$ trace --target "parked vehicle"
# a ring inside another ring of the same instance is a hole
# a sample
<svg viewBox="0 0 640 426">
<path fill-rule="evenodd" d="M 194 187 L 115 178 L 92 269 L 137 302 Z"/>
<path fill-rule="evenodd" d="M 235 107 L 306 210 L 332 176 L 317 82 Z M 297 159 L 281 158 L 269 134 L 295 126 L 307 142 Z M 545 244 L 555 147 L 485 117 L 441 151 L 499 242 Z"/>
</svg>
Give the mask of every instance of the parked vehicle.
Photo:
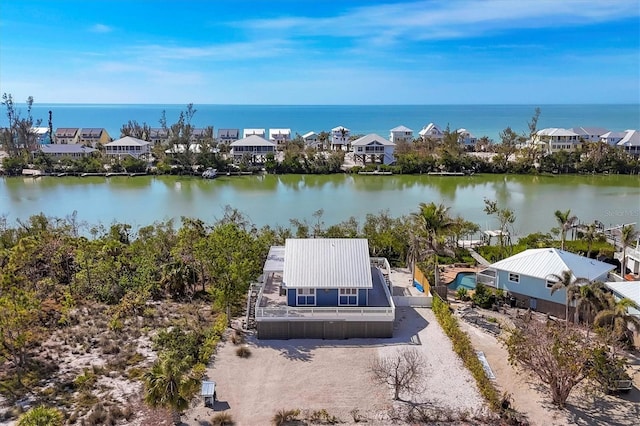
<svg viewBox="0 0 640 426">
<path fill-rule="evenodd" d="M 208 168 L 202 173 L 202 177 L 206 179 L 215 179 L 217 176 L 218 178 L 217 169 L 212 168 Z"/>
</svg>

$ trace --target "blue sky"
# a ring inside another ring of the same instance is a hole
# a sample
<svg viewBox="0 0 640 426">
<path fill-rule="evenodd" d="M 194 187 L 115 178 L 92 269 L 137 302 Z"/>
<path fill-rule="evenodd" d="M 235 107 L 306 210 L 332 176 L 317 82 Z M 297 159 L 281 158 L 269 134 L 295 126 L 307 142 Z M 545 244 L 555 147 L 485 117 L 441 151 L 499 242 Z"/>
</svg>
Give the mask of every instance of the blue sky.
<svg viewBox="0 0 640 426">
<path fill-rule="evenodd" d="M 0 0 L 0 91 L 12 93 L 19 102 L 31 94 L 38 103 L 139 103 L 260 104 L 473 104 L 640 103 L 640 0 L 583 0 L 389 1 L 385 2 L 280 0 L 248 1 L 130 1 Z"/>
</svg>

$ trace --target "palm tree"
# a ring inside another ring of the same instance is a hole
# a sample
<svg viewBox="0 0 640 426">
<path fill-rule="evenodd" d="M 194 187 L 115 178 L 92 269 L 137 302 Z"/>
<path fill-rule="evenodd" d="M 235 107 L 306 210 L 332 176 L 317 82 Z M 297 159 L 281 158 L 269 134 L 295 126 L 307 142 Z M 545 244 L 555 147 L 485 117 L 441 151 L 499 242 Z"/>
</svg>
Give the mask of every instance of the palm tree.
<svg viewBox="0 0 640 426">
<path fill-rule="evenodd" d="M 564 289 L 566 293 L 565 320 L 566 326 L 568 327 L 569 320 L 568 318 L 570 301 L 574 299 L 576 293 L 581 285 L 585 285 L 590 283 L 590 280 L 586 278 L 575 278 L 574 280 L 573 273 L 569 270 L 565 270 L 560 274 L 562 275 L 552 274 L 546 280 L 555 282 L 551 288 L 551 296 L 558 290 Z"/>
<path fill-rule="evenodd" d="M 571 215 L 571 210 L 566 210 L 568 211 L 564 212 L 557 210 L 553 213 L 560 227 L 561 237 L 561 250 L 564 250 L 566 235 L 567 231 L 572 228 L 576 221 L 577 221 L 577 217 Z"/>
<path fill-rule="evenodd" d="M 591 251 L 593 243 L 597 238 L 597 233 L 596 228 L 594 223 L 587 225 L 587 229 L 583 232 L 582 237 L 582 238 L 587 244 L 587 250 L 586 257 L 590 258 Z"/>
<path fill-rule="evenodd" d="M 594 325 L 608 328 L 614 335 L 618 341 L 622 339 L 629 334 L 628 324 L 631 324 L 635 327 L 636 331 L 640 331 L 640 319 L 629 313 L 629 308 L 640 309 L 631 299 L 626 298 L 616 301 L 613 295 L 609 293 L 606 298 L 607 306 L 598 313 L 594 320 Z"/>
<path fill-rule="evenodd" d="M 635 227 L 632 223 L 628 225 L 624 225 L 620 230 L 621 234 L 622 256 L 621 269 L 621 274 L 623 281 L 626 274 L 627 257 L 626 254 L 626 248 L 638 240 L 638 232 L 636 232 Z"/>
<path fill-rule="evenodd" d="M 162 407 L 172 410 L 174 421 L 179 422 L 180 413 L 188 408 L 191 399 L 195 393 L 199 384 L 199 380 L 191 374 L 190 366 L 191 362 L 190 357 L 179 359 L 175 354 L 169 353 L 165 353 L 154 363 L 151 369 L 144 374 L 145 394 L 144 399 L 147 404 L 152 407 Z"/>
<path fill-rule="evenodd" d="M 426 240 L 427 248 L 437 253 L 443 252 L 439 239 L 441 236 L 451 230 L 454 226 L 455 222 L 449 215 L 449 207 L 445 207 L 443 204 L 437 205 L 433 202 L 429 203 L 419 203 L 420 212 L 411 214 L 416 222 L 419 231 L 425 236 Z"/>
<path fill-rule="evenodd" d="M 587 338 L 590 330 L 590 326 L 589 322 L 594 312 L 598 312 L 603 309 L 606 305 L 605 297 L 606 293 L 606 289 L 604 283 L 597 281 L 593 281 L 588 284 L 570 288 L 571 293 L 569 298 L 576 300 L 576 317 L 580 310 L 584 310 L 587 328 Z"/>
</svg>

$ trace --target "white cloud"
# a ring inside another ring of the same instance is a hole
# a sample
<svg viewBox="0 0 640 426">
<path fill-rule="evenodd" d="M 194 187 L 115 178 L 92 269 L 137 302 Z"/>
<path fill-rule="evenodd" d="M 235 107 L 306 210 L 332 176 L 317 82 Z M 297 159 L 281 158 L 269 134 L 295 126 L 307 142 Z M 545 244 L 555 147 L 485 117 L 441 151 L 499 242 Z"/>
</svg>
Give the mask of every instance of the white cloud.
<svg viewBox="0 0 640 426">
<path fill-rule="evenodd" d="M 90 31 L 96 33 L 108 33 L 113 31 L 113 28 L 107 25 L 99 23 L 97 23 L 90 27 Z"/>
</svg>

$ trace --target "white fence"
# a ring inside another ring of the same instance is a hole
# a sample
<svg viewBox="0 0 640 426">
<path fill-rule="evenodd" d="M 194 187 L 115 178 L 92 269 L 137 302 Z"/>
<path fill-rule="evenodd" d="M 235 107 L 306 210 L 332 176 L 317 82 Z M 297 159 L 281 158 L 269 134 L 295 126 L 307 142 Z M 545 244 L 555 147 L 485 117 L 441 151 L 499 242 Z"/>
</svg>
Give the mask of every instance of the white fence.
<svg viewBox="0 0 640 426">
<path fill-rule="evenodd" d="M 290 320 L 301 319 L 330 319 L 328 320 L 338 319 L 348 321 L 377 320 L 388 320 L 392 321 L 395 317 L 395 309 L 391 307 L 386 308 L 380 307 L 294 307 L 285 306 L 281 307 L 256 307 L 256 320 L 272 320 L 285 318 Z"/>
</svg>

